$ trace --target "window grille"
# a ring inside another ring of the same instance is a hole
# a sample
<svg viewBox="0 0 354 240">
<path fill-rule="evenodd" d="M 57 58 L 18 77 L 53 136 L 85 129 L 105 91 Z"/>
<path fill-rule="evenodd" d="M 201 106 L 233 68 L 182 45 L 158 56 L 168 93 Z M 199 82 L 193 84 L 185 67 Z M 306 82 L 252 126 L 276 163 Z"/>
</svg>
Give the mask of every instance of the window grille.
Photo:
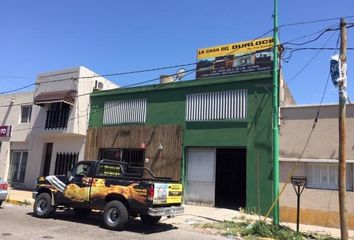
<svg viewBox="0 0 354 240">
<path fill-rule="evenodd" d="M 196 121 L 219 120 L 234 120 L 245 119 L 247 115 L 247 90 L 236 90 L 232 91 L 217 92 L 207 93 L 203 93 L 191 94 L 187 95 L 186 108 L 186 121 Z"/>
<path fill-rule="evenodd" d="M 51 103 L 47 111 L 47 115 L 46 120 L 45 129 L 62 129 L 67 127 L 70 113 L 70 105 L 62 102 L 57 102 L 59 103 Z"/>
<path fill-rule="evenodd" d="M 144 123 L 146 120 L 146 107 L 147 103 L 146 99 L 137 99 L 133 100 L 110 101 L 104 103 L 103 124 L 106 125 L 114 124 L 129 123 Z"/>
<path fill-rule="evenodd" d="M 55 170 L 54 174 L 56 175 L 60 175 L 65 174 L 73 168 L 78 161 L 79 153 L 57 153 L 56 156 Z"/>
</svg>

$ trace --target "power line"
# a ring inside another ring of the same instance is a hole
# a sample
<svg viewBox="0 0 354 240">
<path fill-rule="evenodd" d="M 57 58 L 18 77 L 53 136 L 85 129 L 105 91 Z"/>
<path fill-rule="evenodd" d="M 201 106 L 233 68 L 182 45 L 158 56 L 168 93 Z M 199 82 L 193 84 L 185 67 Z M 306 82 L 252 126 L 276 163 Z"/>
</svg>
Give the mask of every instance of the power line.
<svg viewBox="0 0 354 240">
<path fill-rule="evenodd" d="M 285 50 L 290 50 L 289 54 L 290 55 L 282 60 L 289 63 L 289 59 L 292 57 L 293 53 L 300 51 L 311 50 L 317 50 L 321 51 L 328 50 L 339 50 L 339 48 L 327 47 L 312 47 L 296 48 L 290 48 L 286 47 Z M 350 51 L 354 50 L 354 48 L 349 47 L 349 48 L 346 49 Z"/>
<path fill-rule="evenodd" d="M 115 76 L 133 74 L 148 72 L 153 71 L 163 70 L 173 68 L 188 66 L 194 65 L 198 62 L 194 62 L 192 63 L 182 64 L 171 66 L 154 68 L 148 69 L 131 71 L 123 72 L 111 73 L 107 74 L 95 75 L 83 77 L 78 77 L 83 79 L 87 78 L 104 77 Z M 307 24 L 322 22 L 328 21 L 332 21 L 337 20 L 341 18 L 354 18 L 354 15 L 350 15 L 352 16 L 336 17 L 334 18 L 320 19 L 308 21 L 297 22 L 285 24 L 280 25 L 278 28 L 281 28 L 291 26 Z M 0 75 L 0 77 L 13 78 L 30 79 L 34 79 L 31 77 L 26 77 L 13 75 Z M 266 34 L 272 31 L 274 30 L 269 30 Z M 348 25 L 352 24 L 354 23 L 348 23 L 350 24 Z"/>
<path fill-rule="evenodd" d="M 171 66 L 154 68 L 150 69 L 139 70 L 124 72 L 120 72 L 116 73 L 97 75 L 89 76 L 77 77 L 80 79 L 85 79 L 99 77 L 105 77 L 116 76 L 132 74 L 142 73 L 154 71 L 164 70 L 173 68 L 184 67 L 194 65 L 197 63 L 195 62 L 191 63 L 184 64 L 176 65 Z"/>
<path fill-rule="evenodd" d="M 311 33 L 298 37 L 292 39 L 287 41 L 283 42 L 283 44 L 289 42 L 297 41 L 298 40 L 312 36 L 320 33 L 324 31 L 329 28 L 332 28 L 337 26 L 337 24 L 333 24 L 328 26 L 324 28 L 322 28 L 322 29 L 315 32 Z"/>
<path fill-rule="evenodd" d="M 11 90 L 0 92 L 0 96 L 1 95 L 14 92 L 27 88 L 33 86 L 37 84 L 35 83 L 33 83 L 22 87 Z"/>
<path fill-rule="evenodd" d="M 294 51 L 309 50 L 338 50 L 341 48 L 325 47 L 310 47 L 296 48 L 286 47 L 285 49 Z M 354 48 L 350 47 L 348 47 L 347 50 L 354 50 Z"/>
<path fill-rule="evenodd" d="M 195 65 L 199 62 L 195 62 L 193 63 L 182 64 L 176 65 L 149 69 L 139 70 L 127 72 L 123 72 L 107 74 L 87 76 L 58 79 L 55 80 L 38 82 L 8 91 L 0 92 L 0 95 L 4 94 L 18 91 L 29 87 L 32 86 L 40 84 L 58 82 L 58 81 L 71 80 L 85 79 L 92 78 L 101 77 L 114 76 L 131 74 L 147 72 L 160 70 L 179 67 Z M 157 77 L 159 78 L 156 78 L 137 83 L 131 84 L 125 87 L 130 87 L 159 80 L 161 78 Z M 249 41 L 254 41 L 264 36 L 272 31 L 272 29 L 267 31 L 259 36 Z M 232 55 L 230 54 L 232 54 L 240 49 L 239 47 L 239 49 L 235 49 L 228 53 L 222 56 Z M 194 71 L 198 69 L 196 68 L 192 69 L 188 71 Z M 242 56 L 246 56 L 250 54 L 246 54 Z M 211 63 L 215 62 L 215 60 L 211 62 Z M 169 76 L 172 76 L 176 74 L 173 74 Z"/>
<path fill-rule="evenodd" d="M 311 63 L 319 54 L 321 51 L 322 50 L 318 50 L 310 59 L 294 76 L 287 82 L 288 85 L 300 75 Z M 322 47 L 325 47 L 335 34 L 337 32 L 333 32 L 333 33 L 323 45 Z"/>
<path fill-rule="evenodd" d="M 116 89 L 122 89 L 137 86 L 143 84 L 160 80 L 160 77 L 156 77 L 158 78 L 155 78 L 139 82 L 131 84 L 126 85 L 119 88 Z M 12 104 L 4 105 L 0 105 L 0 108 L 3 107 L 15 106 L 22 105 L 34 104 L 34 102 L 25 102 L 21 103 Z M 186 70 L 185 74 L 184 78 L 185 77 L 191 74 L 197 70 L 197 68 L 193 68 L 193 69 Z M 89 93 L 85 93 L 78 95 L 76 95 L 75 98 L 92 94 L 92 92 L 87 92 Z M 50 82 L 66 80 L 74 80 L 71 78 L 66 78 L 68 79 L 64 79 L 49 81 Z M 238 57 L 243 57 L 245 56 L 254 54 L 255 53 L 251 53 L 247 54 Z M 177 75 L 177 73 L 169 75 L 169 76 L 173 76 L 172 77 Z M 238 58 L 237 56 L 236 59 Z M 109 89 L 112 90 L 114 89 Z"/>
<path fill-rule="evenodd" d="M 306 24 L 310 24 L 322 22 L 331 21 L 340 20 L 342 18 L 354 18 L 354 15 L 350 15 L 352 16 L 345 16 L 332 18 L 320 19 L 313 20 L 307 21 L 297 22 L 285 24 L 280 25 L 279 28 L 287 27 L 292 26 L 302 25 Z"/>
<path fill-rule="evenodd" d="M 324 30 L 318 35 L 318 36 L 310 40 L 303 42 L 299 43 L 289 42 L 281 43 L 284 45 L 294 45 L 298 46 L 303 45 L 316 41 L 322 36 L 326 33 L 330 31 L 333 31 L 333 28 L 328 28 Z"/>
<path fill-rule="evenodd" d="M 135 86 L 141 84 L 158 80 L 161 78 L 155 78 L 153 79 L 152 79 L 144 81 L 137 83 L 127 85 L 117 89 L 132 87 L 130 86 Z M 105 108 L 104 107 L 102 108 L 95 109 L 93 113 L 107 109 L 117 106 L 123 102 L 119 102 L 118 104 L 114 104 L 109 106 Z M 42 129 L 46 126 L 36 126 L 38 127 L 34 127 L 21 129 L 12 130 L 13 132 L 18 131 L 22 131 L 40 128 Z M 72 121 L 76 119 L 84 117 L 88 117 L 92 112 L 89 113 L 74 117 L 69 119 L 68 121 Z M 273 30 L 270 30 L 250 41 L 254 41 L 264 36 Z M 185 71 L 188 73 L 184 76 L 191 74 L 197 70 L 197 68 L 195 68 Z M 225 56 L 229 55 L 240 49 L 236 49 L 224 55 Z M 90 92 L 88 93 L 75 96 L 77 97 L 86 95 L 90 95 L 92 93 Z M 250 53 L 242 56 L 238 56 L 238 57 L 242 57 L 246 55 L 250 55 L 255 53 Z M 177 74 L 173 74 L 169 76 L 173 76 Z M 212 61 L 215 62 L 216 60 Z M 166 86 L 166 85 L 167 84 L 163 85 Z"/>
<path fill-rule="evenodd" d="M 39 82 L 31 84 L 11 90 L 2 92 L 0 92 L 0 95 L 14 92 L 33 86 L 38 84 L 51 83 L 56 81 L 73 80 L 82 79 L 86 79 L 100 77 L 120 76 L 122 75 L 135 74 L 147 72 L 156 71 L 174 68 L 180 67 L 184 67 L 194 65 L 195 65 L 199 62 L 195 62 L 191 63 L 183 64 L 155 68 L 139 70 L 122 72 L 103 74 L 99 75 L 95 74 L 91 76 L 87 76 L 77 77 L 47 81 Z M 334 29 L 329 28 L 324 30 L 321 34 L 314 39 L 311 40 L 303 43 L 298 43 L 286 42 L 282 44 L 301 45 L 318 40 L 325 32 L 334 30 L 336 29 Z M 250 41 L 253 41 L 260 38 L 273 31 L 272 29 L 271 29 L 260 36 Z M 299 22 L 301 23 L 286 24 L 279 26 L 279 28 L 296 24 L 303 24 L 307 22 Z M 154 81 L 154 79 L 150 80 L 148 80 L 142 83 L 131 84 L 133 86 Z M 230 55 L 238 50 L 239 49 L 236 49 L 224 55 L 225 56 Z M 11 76 L 7 75 L 5 76 L 7 77 L 20 78 L 24 78 L 26 77 Z M 335 18 L 333 19 L 315 20 L 318 21 L 325 21 L 337 19 L 339 18 Z M 349 16 L 345 18 L 353 17 L 354 17 L 354 16 Z M 350 25 L 348 28 L 353 26 L 354 25 Z M 307 37 L 305 36 L 304 36 L 300 38 Z M 27 79 L 32 79 L 30 78 L 26 78 Z"/>
<path fill-rule="evenodd" d="M 282 188 L 277 197 L 273 202 L 264 219 L 268 217 L 270 213 L 273 209 L 275 205 L 279 200 L 279 199 L 283 193 L 289 183 L 291 179 L 292 174 L 294 173 L 297 168 L 299 163 L 308 147 L 310 140 L 318 122 L 320 113 L 324 99 L 327 89 L 330 77 L 330 73 L 329 71 L 327 78 L 322 96 L 320 102 L 311 130 L 308 136 L 305 144 L 296 162 L 295 161 L 295 166 L 290 170 L 288 174 L 285 182 Z M 339 41 L 340 37 L 340 35 L 338 35 L 337 43 L 336 48 L 338 48 Z M 336 54 L 337 50 L 334 50 L 334 55 Z"/>
<path fill-rule="evenodd" d="M 340 28 L 336 27 L 338 28 L 327 28 L 322 31 L 316 38 L 300 43 L 286 42 L 282 44 L 285 45 L 295 45 L 299 46 L 301 45 L 305 45 L 309 43 L 313 42 L 317 40 L 323 35 L 328 32 L 332 31 L 336 31 L 340 29 Z M 347 29 L 354 27 L 354 25 L 350 25 L 352 26 L 347 26 Z"/>
</svg>

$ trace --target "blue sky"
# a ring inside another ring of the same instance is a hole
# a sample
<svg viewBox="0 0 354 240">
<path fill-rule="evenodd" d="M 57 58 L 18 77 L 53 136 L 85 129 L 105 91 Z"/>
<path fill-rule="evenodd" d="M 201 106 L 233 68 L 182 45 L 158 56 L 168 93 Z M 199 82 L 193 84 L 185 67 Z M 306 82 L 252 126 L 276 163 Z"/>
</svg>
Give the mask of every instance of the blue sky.
<svg viewBox="0 0 354 240">
<path fill-rule="evenodd" d="M 73 1 L 65 0 L 57 1 L 39 0 L 33 1 L 3 0 L 0 5 L 0 71 L 1 91 L 11 90 L 34 82 L 37 73 L 83 65 L 100 74 L 107 74 L 195 62 L 198 48 L 237 42 L 255 38 L 273 28 L 273 1 L 238 1 L 234 0 L 174 1 L 153 1 L 79 0 Z M 321 51 L 301 74 L 292 79 L 317 52 L 313 50 L 295 52 L 289 62 L 282 65 L 283 73 L 286 80 L 291 80 L 290 88 L 297 102 L 301 104 L 312 104 L 320 101 L 329 70 L 329 60 L 334 51 Z M 354 0 L 343 0 L 336 2 L 331 0 L 293 1 L 279 0 L 279 25 L 320 19 L 354 15 Z M 338 27 L 340 21 L 328 21 L 312 24 L 307 24 L 280 28 L 280 41 L 286 42 L 302 36 L 316 32 L 328 27 Z M 108 78 L 122 86 L 155 78 L 162 74 L 173 74 L 177 69 L 159 71 Z M 335 47 L 339 32 L 327 32 L 318 41 L 301 47 Z M 354 86 L 351 82 L 354 77 L 354 51 L 348 51 L 348 85 L 349 97 L 354 100 Z M 330 84 L 325 97 L 325 103 L 336 103 L 338 98 L 337 90 Z M 354 27 L 348 30 L 348 47 L 354 47 Z M 302 42 L 318 36 L 315 34 L 308 38 L 300 39 L 294 42 Z M 354 18 L 348 18 L 347 22 L 354 23 Z M 195 74 L 191 74 L 187 79 L 192 79 Z"/>
</svg>

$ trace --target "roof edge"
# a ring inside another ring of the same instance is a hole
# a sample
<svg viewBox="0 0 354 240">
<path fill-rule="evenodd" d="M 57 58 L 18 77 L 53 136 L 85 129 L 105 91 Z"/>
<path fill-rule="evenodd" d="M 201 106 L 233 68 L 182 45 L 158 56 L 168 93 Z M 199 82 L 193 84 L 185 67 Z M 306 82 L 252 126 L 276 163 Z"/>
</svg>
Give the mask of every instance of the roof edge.
<svg viewBox="0 0 354 240">
<path fill-rule="evenodd" d="M 198 79 L 185 81 L 181 82 L 175 82 L 164 84 L 157 84 L 142 86 L 127 88 L 122 87 L 114 89 L 101 91 L 92 93 L 90 97 L 95 97 L 111 95 L 118 94 L 122 93 L 122 94 L 126 93 L 139 92 L 152 91 L 172 89 L 198 86 L 218 84 L 222 83 L 242 81 L 255 80 L 261 79 L 268 78 L 272 76 L 272 71 L 264 71 L 262 72 L 253 73 L 249 73 L 234 75 L 211 77 Z"/>
</svg>

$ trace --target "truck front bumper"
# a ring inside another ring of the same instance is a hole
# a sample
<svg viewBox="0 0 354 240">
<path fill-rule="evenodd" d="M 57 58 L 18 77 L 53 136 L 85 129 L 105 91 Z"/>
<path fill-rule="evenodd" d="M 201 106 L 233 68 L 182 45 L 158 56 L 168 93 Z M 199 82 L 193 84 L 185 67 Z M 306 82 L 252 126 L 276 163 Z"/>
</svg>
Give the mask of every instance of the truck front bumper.
<svg viewBox="0 0 354 240">
<path fill-rule="evenodd" d="M 153 208 L 149 208 L 148 215 L 153 216 L 169 216 L 184 213 L 184 207 L 182 206 L 173 206 L 169 207 L 165 207 Z"/>
</svg>

